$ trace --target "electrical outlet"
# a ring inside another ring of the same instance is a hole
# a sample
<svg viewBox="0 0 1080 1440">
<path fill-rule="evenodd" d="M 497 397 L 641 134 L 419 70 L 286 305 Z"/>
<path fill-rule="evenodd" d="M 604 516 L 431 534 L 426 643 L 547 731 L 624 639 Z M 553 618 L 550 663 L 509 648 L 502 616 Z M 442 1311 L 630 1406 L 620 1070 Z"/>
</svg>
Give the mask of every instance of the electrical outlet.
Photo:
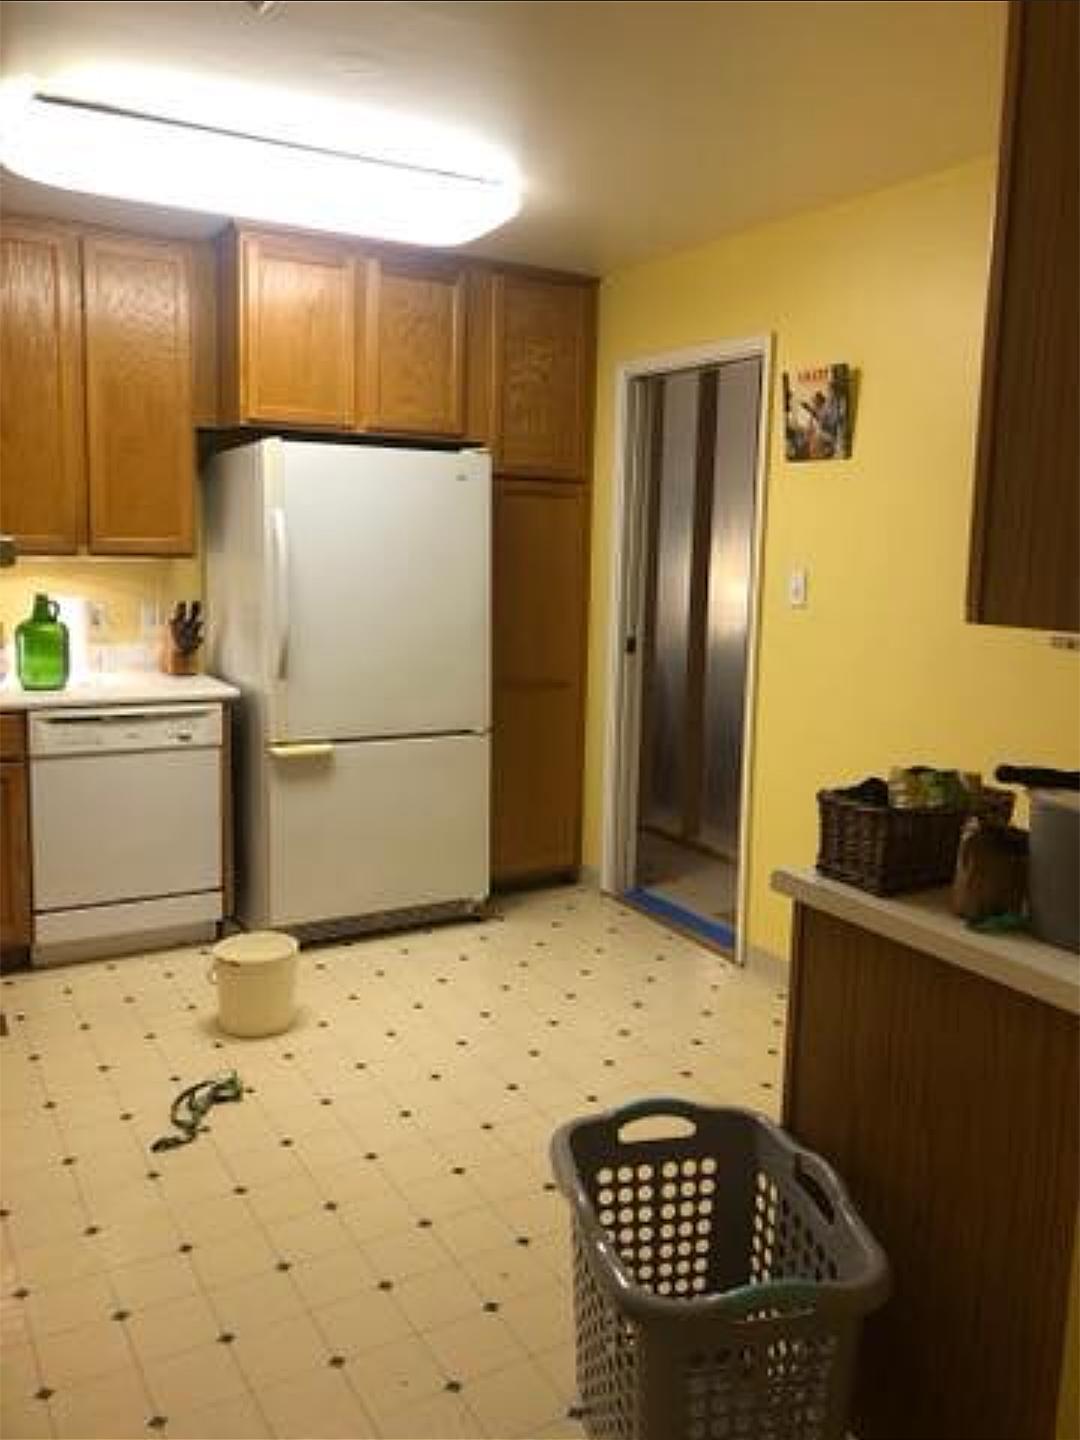
<svg viewBox="0 0 1080 1440">
<path fill-rule="evenodd" d="M 808 601 L 808 571 L 804 568 L 796 568 L 789 573 L 787 586 L 787 590 L 789 606 L 793 608 L 806 608 Z"/>
<path fill-rule="evenodd" d="M 91 633 L 99 634 L 108 628 L 108 615 L 104 603 L 92 600 L 87 602 L 88 627 Z"/>
</svg>

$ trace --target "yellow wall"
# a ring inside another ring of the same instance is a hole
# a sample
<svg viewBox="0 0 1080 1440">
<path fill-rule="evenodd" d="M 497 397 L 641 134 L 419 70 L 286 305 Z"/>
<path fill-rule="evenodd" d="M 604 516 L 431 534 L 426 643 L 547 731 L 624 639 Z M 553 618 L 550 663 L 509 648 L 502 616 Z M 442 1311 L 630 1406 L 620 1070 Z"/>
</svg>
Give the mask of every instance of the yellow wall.
<svg viewBox="0 0 1080 1440">
<path fill-rule="evenodd" d="M 776 343 L 765 540 L 752 810 L 750 944 L 786 954 L 788 904 L 769 890 L 769 874 L 778 865 L 812 863 L 816 837 L 815 790 L 902 764 L 922 761 L 988 772 L 1006 759 L 1077 765 L 1077 655 L 1050 649 L 1046 635 L 966 625 L 962 620 L 994 168 L 989 159 L 617 273 L 601 287 L 586 785 L 585 863 L 599 865 L 612 525 L 615 367 L 628 360 L 709 342 L 772 333 Z M 842 360 L 862 372 L 852 460 L 788 465 L 777 410 L 780 371 Z M 796 611 L 785 604 L 786 575 L 796 565 L 809 569 L 809 607 Z"/>
</svg>

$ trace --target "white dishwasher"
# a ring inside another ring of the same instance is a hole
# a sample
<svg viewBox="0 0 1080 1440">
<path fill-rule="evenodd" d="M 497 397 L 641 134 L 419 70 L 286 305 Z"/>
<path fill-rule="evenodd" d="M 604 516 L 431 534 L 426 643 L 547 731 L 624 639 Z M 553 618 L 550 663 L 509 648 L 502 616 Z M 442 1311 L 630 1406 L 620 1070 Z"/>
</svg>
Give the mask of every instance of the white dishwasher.
<svg viewBox="0 0 1080 1440">
<path fill-rule="evenodd" d="M 29 716 L 34 964 L 44 964 L 211 938 L 223 913 L 222 761 L 222 708 L 220 703 L 47 709 Z"/>
</svg>

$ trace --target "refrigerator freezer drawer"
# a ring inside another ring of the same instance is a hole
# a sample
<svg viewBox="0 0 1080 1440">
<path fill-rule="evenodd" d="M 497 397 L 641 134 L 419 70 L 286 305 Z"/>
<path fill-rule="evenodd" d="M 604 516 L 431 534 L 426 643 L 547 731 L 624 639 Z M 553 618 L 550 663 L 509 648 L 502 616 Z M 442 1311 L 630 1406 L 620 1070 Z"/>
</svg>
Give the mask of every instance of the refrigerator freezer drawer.
<svg viewBox="0 0 1080 1440">
<path fill-rule="evenodd" d="M 294 925 L 486 897 L 489 886 L 489 738 L 485 735 L 455 735 L 404 739 L 345 742 L 328 747 L 283 747 L 265 757 L 267 796 L 265 820 L 266 913 L 244 916 L 249 925 Z"/>
</svg>

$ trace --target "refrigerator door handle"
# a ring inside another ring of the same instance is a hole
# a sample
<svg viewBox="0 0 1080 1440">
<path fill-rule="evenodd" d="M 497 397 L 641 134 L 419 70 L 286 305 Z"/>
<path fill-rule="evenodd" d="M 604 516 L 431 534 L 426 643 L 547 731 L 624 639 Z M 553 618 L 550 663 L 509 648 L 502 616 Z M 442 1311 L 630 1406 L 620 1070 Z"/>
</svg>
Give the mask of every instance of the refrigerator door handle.
<svg viewBox="0 0 1080 1440">
<path fill-rule="evenodd" d="M 268 748 L 270 755 L 276 759 L 282 760 L 326 758 L 333 754 L 334 748 L 332 742 L 296 742 L 292 743 L 271 743 Z"/>
<path fill-rule="evenodd" d="M 273 574 L 275 601 L 275 677 L 282 681 L 287 674 L 289 630 L 289 554 L 285 512 L 283 508 L 277 507 L 271 511 L 271 529 L 273 545 Z"/>
</svg>

